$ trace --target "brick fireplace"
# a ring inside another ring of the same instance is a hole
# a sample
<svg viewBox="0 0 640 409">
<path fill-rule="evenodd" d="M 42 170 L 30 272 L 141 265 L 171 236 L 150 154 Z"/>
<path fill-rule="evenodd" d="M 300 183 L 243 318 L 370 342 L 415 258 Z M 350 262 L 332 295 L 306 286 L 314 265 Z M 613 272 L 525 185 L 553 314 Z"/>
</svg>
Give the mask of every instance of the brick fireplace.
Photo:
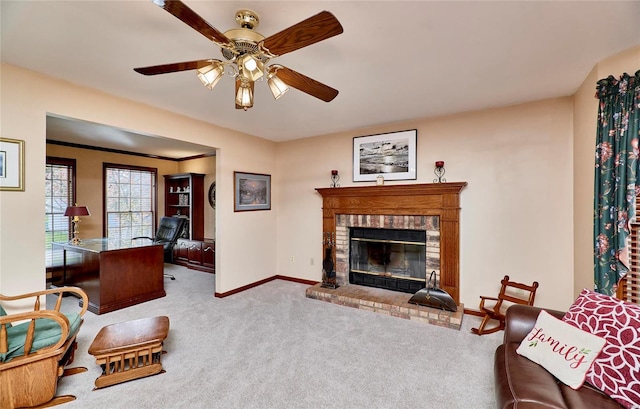
<svg viewBox="0 0 640 409">
<path fill-rule="evenodd" d="M 425 231 L 427 238 L 425 248 L 426 267 L 424 273 L 434 271 L 439 279 L 440 273 L 440 240 L 439 217 L 434 215 L 427 216 L 401 215 L 352 215 L 338 214 L 336 218 L 335 246 L 336 274 L 337 283 L 342 286 L 350 283 L 349 276 L 350 268 L 350 228 L 372 228 L 394 230 L 414 230 Z"/>
<path fill-rule="evenodd" d="M 459 328 L 462 316 L 462 308 L 455 313 L 407 304 L 410 294 L 349 284 L 349 229 L 356 227 L 386 229 L 424 230 L 427 236 L 426 255 L 426 272 L 437 271 L 439 286 L 448 292 L 459 305 L 459 234 L 460 192 L 466 186 L 466 182 L 454 183 L 445 183 L 329 188 L 316 188 L 323 198 L 323 237 L 334 237 L 336 279 L 340 287 L 336 289 L 313 287 L 307 291 L 307 296 L 354 307 L 368 309 L 410 319 L 416 318 L 440 325 Z M 323 245 L 323 255 L 327 246 L 326 241 Z"/>
</svg>

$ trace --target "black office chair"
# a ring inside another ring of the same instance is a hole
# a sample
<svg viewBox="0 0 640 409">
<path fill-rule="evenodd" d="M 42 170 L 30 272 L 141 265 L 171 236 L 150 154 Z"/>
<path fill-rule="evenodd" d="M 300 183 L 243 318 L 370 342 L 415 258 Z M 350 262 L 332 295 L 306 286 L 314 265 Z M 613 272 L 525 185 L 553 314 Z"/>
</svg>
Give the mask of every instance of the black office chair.
<svg viewBox="0 0 640 409">
<path fill-rule="evenodd" d="M 132 238 L 132 240 L 141 239 L 146 239 L 150 240 L 155 244 L 163 244 L 164 250 L 164 262 L 173 263 L 173 250 L 178 238 L 182 235 L 185 224 L 188 220 L 185 218 L 164 216 L 161 219 L 155 238 L 142 236 Z M 175 280 L 175 276 L 168 274 L 164 274 L 164 276 L 168 277 L 172 280 Z"/>
</svg>

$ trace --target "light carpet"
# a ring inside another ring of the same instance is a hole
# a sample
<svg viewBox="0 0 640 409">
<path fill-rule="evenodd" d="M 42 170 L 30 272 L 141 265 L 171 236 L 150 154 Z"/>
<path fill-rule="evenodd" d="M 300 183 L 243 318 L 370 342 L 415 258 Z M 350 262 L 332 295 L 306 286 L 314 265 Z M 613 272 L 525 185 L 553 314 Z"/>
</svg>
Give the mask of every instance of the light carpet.
<svg viewBox="0 0 640 409">
<path fill-rule="evenodd" d="M 493 354 L 502 339 L 502 333 L 480 336 L 470 334 L 470 328 L 479 324 L 479 318 L 466 315 L 459 331 L 305 298 L 306 285 L 279 280 L 221 299 L 214 297 L 214 275 L 166 264 L 166 271 L 177 276 L 175 282 L 165 278 L 166 297 L 102 315 L 87 312 L 79 334 L 75 361 L 71 366 L 86 366 L 90 371 L 61 378 L 57 394 L 74 394 L 78 399 L 59 407 L 67 409 L 80 408 L 150 408 L 418 408 L 487 409 L 495 407 L 493 379 Z M 107 324 L 166 314 L 170 319 L 170 329 L 162 361 L 165 373 L 97 390 L 92 390 L 101 371 L 87 351 L 97 332 Z M 72 297 L 66 297 L 64 309 L 78 301 Z"/>
</svg>

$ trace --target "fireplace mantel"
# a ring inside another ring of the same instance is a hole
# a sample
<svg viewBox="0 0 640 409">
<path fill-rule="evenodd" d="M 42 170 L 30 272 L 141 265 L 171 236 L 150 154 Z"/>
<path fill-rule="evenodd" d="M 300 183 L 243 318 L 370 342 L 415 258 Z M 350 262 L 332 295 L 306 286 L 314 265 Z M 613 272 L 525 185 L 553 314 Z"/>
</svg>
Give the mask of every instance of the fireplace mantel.
<svg viewBox="0 0 640 409">
<path fill-rule="evenodd" d="M 336 215 L 420 216 L 438 216 L 440 221 L 440 252 L 441 268 L 440 286 L 445 290 L 459 303 L 459 231 L 460 193 L 468 183 L 464 182 L 445 183 L 394 185 L 355 187 L 325 188 L 316 188 L 323 198 L 323 233 L 336 235 Z"/>
</svg>

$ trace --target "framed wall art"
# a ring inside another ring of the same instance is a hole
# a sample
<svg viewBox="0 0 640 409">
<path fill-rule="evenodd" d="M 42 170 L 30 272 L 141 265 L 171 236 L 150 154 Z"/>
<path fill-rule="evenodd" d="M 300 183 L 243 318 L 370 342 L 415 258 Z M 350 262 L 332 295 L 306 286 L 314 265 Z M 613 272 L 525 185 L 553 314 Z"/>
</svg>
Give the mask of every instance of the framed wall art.
<svg viewBox="0 0 640 409">
<path fill-rule="evenodd" d="M 234 174 L 234 212 L 261 210 L 271 210 L 271 175 L 240 172 L 235 171 Z"/>
<path fill-rule="evenodd" d="M 416 153 L 417 129 L 396 132 L 365 136 L 353 138 L 353 181 L 375 181 L 380 174 L 386 180 L 407 180 L 416 179 Z"/>
<path fill-rule="evenodd" d="M 24 191 L 24 141 L 6 138 L 0 138 L 0 190 L 13 191 Z"/>
<path fill-rule="evenodd" d="M 215 209 L 216 205 L 216 183 L 214 180 L 209 187 L 208 196 L 208 200 L 211 207 L 211 208 Z"/>
</svg>

